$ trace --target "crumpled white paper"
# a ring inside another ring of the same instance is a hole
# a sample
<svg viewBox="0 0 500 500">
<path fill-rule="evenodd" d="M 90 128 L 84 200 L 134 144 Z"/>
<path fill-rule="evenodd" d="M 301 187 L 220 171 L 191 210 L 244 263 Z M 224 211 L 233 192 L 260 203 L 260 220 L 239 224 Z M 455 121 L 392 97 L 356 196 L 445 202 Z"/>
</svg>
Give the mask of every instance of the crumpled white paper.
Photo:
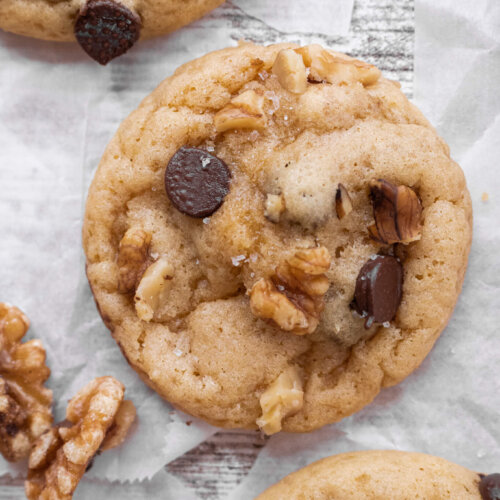
<svg viewBox="0 0 500 500">
<path fill-rule="evenodd" d="M 0 299 L 20 306 L 33 321 L 29 336 L 43 339 L 52 373 L 49 384 L 54 391 L 58 418 L 62 418 L 67 399 L 94 376 L 113 374 L 127 385 L 126 395 L 138 406 L 139 423 L 125 446 L 101 455 L 78 489 L 75 499 L 110 498 L 192 499 L 197 498 L 177 479 L 160 468 L 216 431 L 212 427 L 175 411 L 144 385 L 126 363 L 98 316 L 85 278 L 80 233 L 86 191 L 103 150 L 122 120 L 160 81 L 182 63 L 212 50 L 235 44 L 245 27 L 231 20 L 234 7 L 230 4 L 172 35 L 142 43 L 104 69 L 91 61 L 75 45 L 41 42 L 0 32 L 0 275 Z M 383 392 L 372 405 L 340 423 L 306 435 L 282 434 L 271 438 L 248 475 L 229 498 L 236 500 L 248 500 L 284 475 L 319 458 L 343 451 L 373 448 L 393 448 L 429 452 L 486 472 L 498 469 L 500 454 L 498 354 L 500 337 L 497 333 L 500 307 L 499 210 L 500 179 L 496 166 L 500 157 L 499 50 L 499 9 L 497 0 L 477 0 L 473 8 L 468 0 L 416 0 L 417 39 L 415 61 L 416 101 L 452 147 L 452 153 L 465 170 L 474 204 L 474 241 L 464 291 L 448 328 L 419 370 L 400 385 Z M 23 473 L 26 465 L 12 466 L 0 460 L 0 472 Z M 232 0 L 250 15 L 260 2 Z M 125 481 L 150 477 L 158 471 L 151 481 L 121 485 L 101 479 Z M 320 40 L 313 34 L 296 37 L 305 44 Z M 488 203 L 481 200 L 482 192 L 490 193 Z M 264 27 L 258 41 L 267 41 Z M 282 38 L 289 40 L 292 28 Z M 330 29 L 327 34 L 342 34 Z"/>
<path fill-rule="evenodd" d="M 451 147 L 452 155 L 465 171 L 474 209 L 474 235 L 468 270 L 462 294 L 450 323 L 421 367 L 400 385 L 383 391 L 369 407 L 339 423 L 305 435 L 282 434 L 271 437 L 247 476 L 226 500 L 249 500 L 289 473 L 324 457 L 344 452 L 368 449 L 394 449 L 423 452 L 439 456 L 475 470 L 492 473 L 500 471 L 500 336 L 498 332 L 500 319 L 500 172 L 499 167 L 500 145 L 500 5 L 497 0 L 483 0 L 472 3 L 468 0 L 416 0 L 415 100 Z M 488 201 L 482 201 L 483 192 L 488 194 Z"/>
<path fill-rule="evenodd" d="M 319 33 L 341 35 L 346 35 L 349 29 L 354 0 L 322 0 L 306 1 L 272 0 L 232 0 L 233 4 L 237 6 L 247 14 L 258 19 L 270 27 L 286 33 L 296 32 L 301 33 Z"/>
<path fill-rule="evenodd" d="M 121 122 L 160 82 L 180 65 L 209 51 L 232 45 L 244 35 L 232 21 L 239 8 L 229 2 L 218 11 L 171 35 L 140 43 L 133 51 L 103 68 L 89 59 L 76 44 L 63 44 L 44 42 L 0 32 L 0 235 L 0 300 L 18 305 L 30 318 L 32 325 L 27 338 L 40 338 L 44 343 L 52 374 L 47 384 L 54 390 L 56 420 L 63 419 L 67 400 L 95 376 L 113 374 L 126 385 L 126 396 L 136 404 L 139 418 L 130 438 L 119 448 L 98 456 L 85 478 L 115 481 L 134 481 L 150 478 L 165 465 L 214 433 L 217 429 L 175 410 L 142 383 L 125 361 L 97 313 L 84 272 L 84 257 L 81 248 L 81 226 L 87 189 L 105 147 Z M 349 24 L 353 0 L 339 0 L 336 24 L 330 26 L 329 33 L 341 33 Z M 326 18 L 327 5 L 313 7 L 307 5 L 303 27 L 311 32 L 317 20 Z M 0 474 L 23 475 L 27 464 L 9 464 L 0 457 Z M 187 499 L 190 494 L 178 482 L 175 491 Z M 168 474 L 162 471 L 161 481 L 157 478 L 147 489 L 162 483 Z"/>
</svg>

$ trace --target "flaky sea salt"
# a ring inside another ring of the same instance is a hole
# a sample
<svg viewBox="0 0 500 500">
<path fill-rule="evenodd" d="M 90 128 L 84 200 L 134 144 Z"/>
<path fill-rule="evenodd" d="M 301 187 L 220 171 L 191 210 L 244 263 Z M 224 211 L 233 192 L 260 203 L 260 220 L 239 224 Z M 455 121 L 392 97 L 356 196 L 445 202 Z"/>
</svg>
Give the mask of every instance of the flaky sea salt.
<svg viewBox="0 0 500 500">
<path fill-rule="evenodd" d="M 210 217 L 206 217 L 202 219 L 203 224 L 208 224 L 210 221 Z"/>
<path fill-rule="evenodd" d="M 241 262 L 245 260 L 246 258 L 246 256 L 242 254 L 231 258 L 233 266 L 238 267 L 240 266 Z"/>
</svg>

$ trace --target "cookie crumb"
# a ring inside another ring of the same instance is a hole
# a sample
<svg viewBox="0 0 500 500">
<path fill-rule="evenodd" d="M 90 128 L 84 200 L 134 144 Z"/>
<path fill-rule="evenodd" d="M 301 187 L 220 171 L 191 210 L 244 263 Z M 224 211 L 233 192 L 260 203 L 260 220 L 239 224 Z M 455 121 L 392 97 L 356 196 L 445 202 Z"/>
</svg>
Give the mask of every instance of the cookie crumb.
<svg viewBox="0 0 500 500">
<path fill-rule="evenodd" d="M 485 203 L 489 201 L 489 194 L 487 192 L 483 192 L 481 196 L 481 200 Z"/>
</svg>

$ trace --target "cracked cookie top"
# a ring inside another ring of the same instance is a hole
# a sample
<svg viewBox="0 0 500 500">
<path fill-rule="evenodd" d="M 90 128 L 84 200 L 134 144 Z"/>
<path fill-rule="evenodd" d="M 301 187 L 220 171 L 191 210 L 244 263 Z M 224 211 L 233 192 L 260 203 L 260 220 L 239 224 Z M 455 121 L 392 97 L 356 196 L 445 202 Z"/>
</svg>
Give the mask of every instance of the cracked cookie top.
<svg viewBox="0 0 500 500">
<path fill-rule="evenodd" d="M 245 43 L 204 56 L 183 66 L 162 84 L 126 119 L 107 148 L 89 191 L 83 233 L 88 278 L 101 314 L 128 359 L 145 381 L 173 404 L 218 426 L 263 429 L 267 432 L 310 430 L 340 419 L 364 407 L 383 387 L 399 382 L 419 365 L 448 321 L 461 288 L 471 240 L 471 205 L 462 170 L 450 158 L 448 148 L 419 111 L 405 98 L 397 83 L 388 80 L 373 66 L 317 46 L 274 45 L 266 47 Z"/>
</svg>

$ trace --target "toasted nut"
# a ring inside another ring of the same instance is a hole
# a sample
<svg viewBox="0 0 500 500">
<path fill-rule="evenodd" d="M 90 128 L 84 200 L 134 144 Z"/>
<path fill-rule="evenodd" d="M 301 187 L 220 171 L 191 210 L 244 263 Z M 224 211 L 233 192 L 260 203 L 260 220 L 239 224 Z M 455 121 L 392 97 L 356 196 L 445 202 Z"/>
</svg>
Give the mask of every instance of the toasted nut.
<svg viewBox="0 0 500 500">
<path fill-rule="evenodd" d="M 284 49 L 278 53 L 278 54 L 272 68 L 272 72 L 276 75 L 281 86 L 286 90 L 292 93 L 298 94 L 302 94 L 306 91 L 307 85 L 307 79 L 306 68 L 303 59 L 298 53 L 291 49 Z"/>
<path fill-rule="evenodd" d="M 266 218 L 272 222 L 277 223 L 279 222 L 281 214 L 285 211 L 285 201 L 283 195 L 268 194 L 266 198 L 265 205 L 265 210 L 264 214 Z"/>
<path fill-rule="evenodd" d="M 122 444 L 126 438 L 129 430 L 136 417 L 136 409 L 131 400 L 124 400 L 120 406 L 113 423 L 107 432 L 105 438 L 102 443 L 100 449 L 102 452 L 116 447 Z"/>
<path fill-rule="evenodd" d="M 365 86 L 371 85 L 377 81 L 381 75 L 380 70 L 374 66 L 355 59 L 335 56 L 330 52 L 319 45 L 313 44 L 295 50 L 302 55 L 305 65 L 310 69 L 309 74 L 309 79 L 316 82 L 321 82 L 325 81 L 334 84 L 351 84 L 356 82 L 360 82 Z"/>
<path fill-rule="evenodd" d="M 144 273 L 138 286 L 134 297 L 136 312 L 139 318 L 147 322 L 151 321 L 159 305 L 160 299 L 165 287 L 167 281 L 172 279 L 174 270 L 172 264 L 168 261 L 166 257 L 162 257 L 148 267 Z"/>
<path fill-rule="evenodd" d="M 343 184 L 339 183 L 336 193 L 335 200 L 335 205 L 337 216 L 340 220 L 351 212 L 353 208 L 352 201 L 349 194 L 347 190 Z"/>
<path fill-rule="evenodd" d="M 126 293 L 135 289 L 138 280 L 147 266 L 149 245 L 151 241 L 151 234 L 139 228 L 132 227 L 128 229 L 120 242 L 117 263 L 119 268 L 118 291 L 122 293 Z"/>
<path fill-rule="evenodd" d="M 401 243 L 406 244 L 420 239 L 421 235 L 421 228 L 422 208 L 420 200 L 414 190 L 404 185 L 396 186 L 385 180 L 381 179 L 370 181 L 371 196 L 375 221 L 375 225 L 370 226 L 368 229 L 370 236 L 375 240 L 385 244 Z"/>
<path fill-rule="evenodd" d="M 247 128 L 260 130 L 266 127 L 267 121 L 264 110 L 264 97 L 253 90 L 247 90 L 230 101 L 230 103 L 217 113 L 214 118 L 214 123 L 217 131 L 222 132 L 230 129 Z"/>
<path fill-rule="evenodd" d="M 276 269 L 276 274 L 270 278 L 262 278 L 255 283 L 250 292 L 250 306 L 253 314 L 260 318 L 270 320 L 283 330 L 300 335 L 312 333 L 316 328 L 319 322 L 319 317 L 324 307 L 323 296 L 329 288 L 329 282 L 324 273 L 330 268 L 330 256 L 326 247 L 317 247 L 298 251 L 287 261 L 279 265 Z"/>
<path fill-rule="evenodd" d="M 95 379 L 82 389 L 68 404 L 66 415 L 69 427 L 62 423 L 49 430 L 38 439 L 34 446 L 29 459 L 28 479 L 25 483 L 25 492 L 29 500 L 70 500 L 80 480 L 94 457 L 106 441 L 108 434 L 112 433 L 106 449 L 121 443 L 133 420 L 130 415 L 135 415 L 130 402 L 123 401 L 124 391 L 123 385 L 112 377 L 108 376 Z M 113 431 L 114 426 L 117 430 Z"/>
<path fill-rule="evenodd" d="M 18 308 L 0 302 L 0 451 L 7 460 L 14 462 L 22 459 L 28 456 L 33 442 L 43 433 L 50 428 L 53 420 L 51 411 L 52 397 L 52 391 L 44 387 L 44 383 L 50 375 L 50 370 L 45 364 L 45 351 L 40 340 L 32 340 L 21 344 L 22 337 L 26 334 L 29 327 L 29 320 Z"/>
<path fill-rule="evenodd" d="M 269 435 L 279 432 L 282 428 L 282 423 L 283 419 L 296 413 L 302 409 L 304 392 L 303 391 L 301 377 L 299 371 L 296 367 L 287 367 L 262 395 L 260 399 L 260 403 L 262 410 L 262 415 L 256 422 L 263 432 Z"/>
<path fill-rule="evenodd" d="M 250 293 L 250 302 L 252 313 L 263 319 L 269 319 L 275 322 L 282 330 L 307 333 L 309 324 L 308 319 L 303 311 L 297 308 L 295 304 L 282 293 L 277 288 L 269 279 L 262 278 L 254 284 Z"/>
</svg>

